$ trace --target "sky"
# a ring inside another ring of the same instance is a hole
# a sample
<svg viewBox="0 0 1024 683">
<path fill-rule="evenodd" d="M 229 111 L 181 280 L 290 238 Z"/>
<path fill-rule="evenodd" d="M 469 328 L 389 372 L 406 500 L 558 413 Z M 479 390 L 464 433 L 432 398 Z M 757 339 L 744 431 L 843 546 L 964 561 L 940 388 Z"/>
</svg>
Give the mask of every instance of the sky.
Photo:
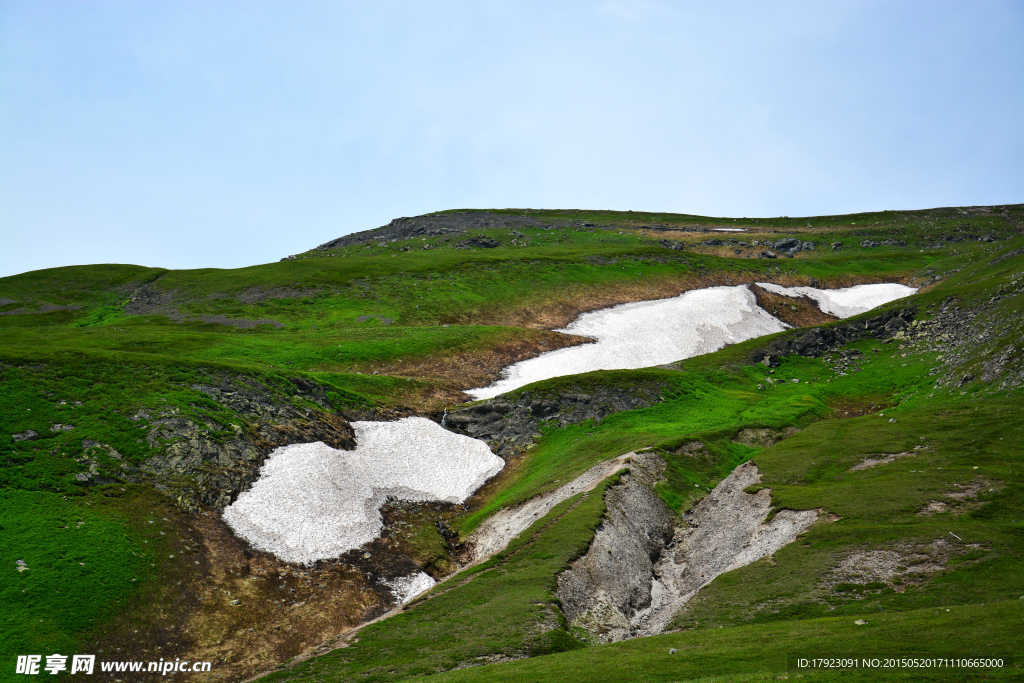
<svg viewBox="0 0 1024 683">
<path fill-rule="evenodd" d="M 91 263 L 130 263 L 171 268 L 232 268 L 278 260 L 347 233 L 382 226 L 393 218 L 455 208 L 577 208 L 675 212 L 722 216 L 793 216 L 1024 202 L 1024 2 L 922 0 L 797 2 L 570 1 L 362 2 L 183 0 L 0 0 L 0 277 L 42 268 Z"/>
</svg>

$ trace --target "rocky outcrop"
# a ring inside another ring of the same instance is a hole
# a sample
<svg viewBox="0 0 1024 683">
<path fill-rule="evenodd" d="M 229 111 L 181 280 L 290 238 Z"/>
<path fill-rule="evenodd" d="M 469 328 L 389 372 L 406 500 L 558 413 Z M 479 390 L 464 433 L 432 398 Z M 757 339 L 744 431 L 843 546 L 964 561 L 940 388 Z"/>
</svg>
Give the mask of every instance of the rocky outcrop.
<svg viewBox="0 0 1024 683">
<path fill-rule="evenodd" d="M 477 235 L 470 239 L 463 242 L 458 243 L 455 248 L 460 249 L 485 248 L 495 248 L 500 246 L 499 240 L 481 235 Z"/>
<path fill-rule="evenodd" d="M 358 232 L 335 239 L 316 247 L 319 252 L 349 246 L 403 240 L 419 237 L 434 237 L 463 234 L 469 230 L 498 229 L 575 227 L 585 225 L 582 221 L 559 220 L 551 221 L 524 215 L 499 214 L 482 211 L 467 211 L 397 218 L 386 225 L 372 230 Z M 485 248 L 489 245 L 481 244 L 476 246 Z"/>
<path fill-rule="evenodd" d="M 675 516 L 653 490 L 654 483 L 660 479 L 665 466 L 664 460 L 654 453 L 641 453 L 633 456 L 629 465 L 630 470 L 618 484 L 608 489 L 605 495 L 607 514 L 597 530 L 587 554 L 577 560 L 559 576 L 556 594 L 561 603 L 563 613 L 572 625 L 587 629 L 594 637 L 603 642 L 615 641 L 630 637 L 634 631 L 631 621 L 636 615 L 651 606 L 654 566 L 674 536 Z"/>
<path fill-rule="evenodd" d="M 596 533 L 589 551 L 559 577 L 557 594 L 570 625 L 586 628 L 598 641 L 607 642 L 661 633 L 691 597 L 720 574 L 745 566 L 780 549 L 819 519 L 819 510 L 781 510 L 768 521 L 772 506 L 769 488 L 748 494 L 745 489 L 761 481 L 755 464 L 740 465 L 678 523 L 652 488 L 665 464 L 653 453 L 644 460 L 635 457 L 629 477 L 607 492 L 608 517 Z"/>
<path fill-rule="evenodd" d="M 1006 390 L 1024 385 L 1024 356 L 1016 349 L 1015 342 L 1020 338 L 1022 325 L 1021 316 L 1011 312 L 1001 305 L 1006 299 L 1024 294 L 1024 275 L 1016 275 L 992 293 L 989 299 L 969 306 L 962 306 L 952 298 L 926 311 L 928 318 L 917 320 L 893 336 L 893 341 L 900 343 L 900 351 L 937 353 L 938 364 L 929 371 L 936 378 L 935 389 L 963 390 L 970 383 L 978 381 Z"/>
<path fill-rule="evenodd" d="M 807 357 L 817 357 L 868 336 L 878 339 L 889 339 L 911 324 L 916 314 L 916 309 L 912 307 L 905 307 L 900 309 L 886 311 L 870 319 L 843 323 L 787 334 L 752 353 L 749 363 L 760 363 L 770 367 L 778 367 L 781 357 L 792 355 L 799 355 Z"/>
<path fill-rule="evenodd" d="M 870 240 L 864 240 L 860 242 L 860 246 L 864 248 L 872 248 L 882 246 L 906 247 L 906 241 L 902 240 L 898 240 L 891 238 L 887 239 L 882 241 Z"/>
<path fill-rule="evenodd" d="M 289 444 L 321 441 L 337 449 L 353 449 L 355 445 L 353 430 L 346 419 L 332 413 L 325 390 L 314 382 L 300 378 L 293 378 L 288 386 L 273 388 L 244 377 L 222 377 L 208 383 L 192 385 L 192 389 L 206 394 L 220 406 L 240 415 L 238 423 L 222 424 L 213 419 L 184 413 L 178 408 L 169 408 L 154 414 L 148 410 L 140 410 L 129 419 L 135 422 L 144 422 L 149 428 L 147 442 L 158 454 L 148 459 L 141 470 L 157 482 L 159 487 L 174 489 L 179 506 L 188 511 L 195 511 L 204 506 L 225 507 L 258 478 L 259 470 L 266 458 L 275 448 Z"/>
<path fill-rule="evenodd" d="M 488 400 L 445 414 L 442 418 L 445 427 L 488 442 L 496 454 L 505 457 L 527 447 L 540 435 L 542 423 L 549 423 L 562 427 L 593 419 L 598 425 L 603 418 L 614 413 L 646 407 L 663 401 L 661 385 L 649 383 L 620 387 L 605 386 L 575 387 L 560 391 L 544 391 L 524 392 L 517 397 L 511 394 Z"/>
</svg>

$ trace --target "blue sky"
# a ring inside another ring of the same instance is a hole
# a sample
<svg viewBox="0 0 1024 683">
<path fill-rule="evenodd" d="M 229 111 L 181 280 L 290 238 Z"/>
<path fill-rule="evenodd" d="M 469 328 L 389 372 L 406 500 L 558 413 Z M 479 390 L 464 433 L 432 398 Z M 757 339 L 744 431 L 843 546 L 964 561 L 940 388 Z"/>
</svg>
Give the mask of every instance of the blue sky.
<svg viewBox="0 0 1024 683">
<path fill-rule="evenodd" d="M 1024 2 L 765 2 L 437 2 L 81 1 L 0 1 L 0 276 L 61 265 L 117 262 L 177 268 L 236 267 L 279 259 L 346 233 L 384 225 L 392 218 L 458 207 L 609 208 L 739 216 L 810 215 L 880 209 L 1024 202 Z"/>
</svg>

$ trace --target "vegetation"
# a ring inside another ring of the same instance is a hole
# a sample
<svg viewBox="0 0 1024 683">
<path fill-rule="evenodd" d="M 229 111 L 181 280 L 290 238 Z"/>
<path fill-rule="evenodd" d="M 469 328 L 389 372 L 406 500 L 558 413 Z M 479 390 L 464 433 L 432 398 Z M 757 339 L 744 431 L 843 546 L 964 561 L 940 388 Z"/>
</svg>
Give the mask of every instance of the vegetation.
<svg viewBox="0 0 1024 683">
<path fill-rule="evenodd" d="M 167 532 L 181 525 L 164 496 L 142 477 L 125 477 L 167 446 L 149 439 L 149 421 L 134 416 L 169 409 L 210 426 L 212 438 L 230 439 L 247 417 L 195 388 L 225 375 L 244 377 L 298 406 L 316 407 L 289 389 L 295 379 L 317 382 L 335 411 L 437 410 L 514 357 L 568 342 L 544 329 L 585 309 L 588 300 L 610 303 L 669 295 L 691 285 L 763 280 L 849 284 L 870 279 L 927 282 L 930 287 L 910 300 L 920 321 L 938 320 L 951 300 L 991 333 L 974 340 L 952 383 L 949 347 L 866 337 L 842 349 L 857 362 L 840 371 L 836 354 L 785 357 L 776 368 L 749 362 L 756 351 L 789 334 L 753 340 L 664 369 L 605 372 L 555 379 L 528 388 L 535 393 L 640 382 L 662 386 L 664 402 L 561 428 L 551 422 L 523 460 L 478 505 L 450 520 L 447 531 L 464 537 L 496 510 L 558 486 L 600 461 L 639 448 L 655 448 L 669 463 L 659 495 L 683 514 L 742 461 L 755 460 L 777 510 L 822 508 L 836 515 L 773 556 L 718 577 L 677 616 L 674 633 L 604 646 L 565 623 L 552 592 L 558 573 L 585 550 L 604 512 L 603 487 L 561 504 L 495 558 L 453 577 L 396 616 L 366 627 L 346 646 L 280 669 L 270 679 L 395 681 L 428 674 L 439 680 L 758 680 L 785 675 L 832 681 L 838 674 L 787 671 L 786 653 L 932 653 L 955 644 L 956 655 L 1006 653 L 1020 648 L 1022 519 L 1021 388 L 980 379 L 993 358 L 1021 358 L 1024 304 L 1020 281 L 1022 237 L 1014 237 L 1021 207 L 1009 213 L 966 217 L 956 210 L 792 219 L 719 219 L 663 214 L 531 211 L 528 215 L 572 227 L 469 231 L 499 241 L 494 249 L 455 249 L 457 239 L 440 236 L 308 252 L 290 260 L 238 270 L 170 271 L 132 266 L 81 266 L 38 271 L 0 280 L 0 548 L 4 613 L 0 644 L 4 653 L 87 651 L 125 611 L 139 610 L 185 570 Z M 747 258 L 753 249 L 701 243 L 709 237 L 671 229 L 724 226 L 763 230 L 771 240 L 795 235 L 818 246 L 789 260 Z M 889 552 L 910 560 L 942 540 L 940 568 L 916 573 L 905 566 L 886 582 L 846 576 L 839 568 L 851 553 Z M 936 671 L 903 674 L 842 673 L 843 679 L 973 680 Z M 773 445 L 739 438 L 744 429 L 801 430 Z M 897 238 L 907 246 L 859 247 L 875 238 Z M 884 465 L 852 470 L 867 458 L 900 455 Z M 986 675 L 985 680 L 1011 680 L 1013 671 Z M 682 446 L 702 443 L 700 457 Z M 993 235 L 995 242 L 961 238 Z"/>
</svg>

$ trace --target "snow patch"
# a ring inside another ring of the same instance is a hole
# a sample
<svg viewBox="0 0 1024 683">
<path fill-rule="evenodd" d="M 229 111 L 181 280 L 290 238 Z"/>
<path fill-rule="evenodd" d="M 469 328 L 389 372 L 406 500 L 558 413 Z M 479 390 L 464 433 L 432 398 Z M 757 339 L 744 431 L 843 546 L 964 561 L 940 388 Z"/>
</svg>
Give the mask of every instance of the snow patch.
<svg viewBox="0 0 1024 683">
<path fill-rule="evenodd" d="M 401 577 L 385 582 L 393 591 L 397 599 L 399 604 L 405 604 L 411 600 L 432 587 L 436 584 L 435 580 L 427 574 L 422 571 L 412 575 Z"/>
<path fill-rule="evenodd" d="M 665 364 L 718 350 L 727 345 L 782 331 L 789 327 L 759 307 L 753 294 L 745 285 L 692 290 L 674 298 L 631 303 L 582 314 L 566 328 L 557 331 L 594 338 L 596 343 L 555 350 L 504 368 L 502 379 L 488 387 L 473 389 L 465 392 L 477 400 L 489 399 L 541 380 L 599 370 L 635 369 Z M 810 287 L 783 287 L 768 283 L 758 283 L 764 290 L 790 297 L 808 296 L 816 301 L 822 311 L 843 319 L 915 293 L 915 288 L 893 283 L 864 285 L 832 290 L 822 290 Z"/>
<path fill-rule="evenodd" d="M 759 307 L 753 294 L 746 286 L 723 287 L 693 290 L 673 298 L 624 304 L 610 308 L 583 314 L 567 327 L 558 331 L 594 338 L 596 343 L 556 350 L 510 366 L 503 371 L 504 378 L 491 386 L 467 391 L 475 400 L 491 398 L 540 380 L 601 370 L 644 368 L 668 363 L 714 351 L 726 346 L 760 336 L 782 331 L 788 327 Z"/>
<path fill-rule="evenodd" d="M 828 290 L 823 290 L 811 287 L 784 287 L 769 283 L 756 283 L 762 288 L 770 292 L 790 297 L 806 296 L 814 300 L 823 312 L 842 318 L 854 316 L 890 302 L 914 294 L 918 289 L 895 283 L 890 283 L 859 285 L 847 288 Z"/>
<path fill-rule="evenodd" d="M 379 509 L 388 497 L 411 501 L 440 501 L 460 504 L 503 467 L 504 461 L 493 454 L 484 442 L 448 431 L 426 418 L 411 417 L 393 422 L 353 422 L 357 446 L 352 452 L 334 449 L 321 442 L 291 445 L 276 449 L 262 467 L 259 480 L 224 511 L 223 518 L 236 534 L 258 549 L 271 553 L 284 561 L 310 564 L 318 560 L 335 557 L 375 539 L 383 528 Z"/>
</svg>

